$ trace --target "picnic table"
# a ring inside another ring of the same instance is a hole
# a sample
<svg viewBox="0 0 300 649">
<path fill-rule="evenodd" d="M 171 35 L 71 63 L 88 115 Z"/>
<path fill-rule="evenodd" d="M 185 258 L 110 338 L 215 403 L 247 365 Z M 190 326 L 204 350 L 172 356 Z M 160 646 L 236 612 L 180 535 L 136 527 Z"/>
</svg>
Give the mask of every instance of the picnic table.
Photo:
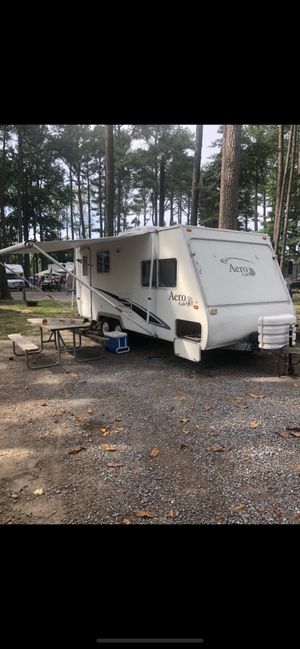
<svg viewBox="0 0 300 649">
<path fill-rule="evenodd" d="M 54 343 L 54 345 L 58 355 L 57 361 L 54 365 L 61 365 L 61 354 L 64 352 L 72 353 L 75 359 L 79 361 L 84 359 L 79 359 L 76 352 L 82 347 L 82 336 L 87 335 L 91 325 L 90 321 L 86 321 L 78 319 L 60 318 L 50 318 L 30 318 L 26 320 L 32 325 L 40 327 L 40 352 L 44 349 L 45 344 Z M 64 334 L 68 332 L 72 333 L 72 344 L 66 341 Z M 97 336 L 98 342 L 100 344 L 107 338 Z M 98 353 L 96 357 L 90 358 L 87 360 L 95 360 L 101 357 Z M 96 336 L 93 336 L 93 340 L 95 340 Z"/>
</svg>

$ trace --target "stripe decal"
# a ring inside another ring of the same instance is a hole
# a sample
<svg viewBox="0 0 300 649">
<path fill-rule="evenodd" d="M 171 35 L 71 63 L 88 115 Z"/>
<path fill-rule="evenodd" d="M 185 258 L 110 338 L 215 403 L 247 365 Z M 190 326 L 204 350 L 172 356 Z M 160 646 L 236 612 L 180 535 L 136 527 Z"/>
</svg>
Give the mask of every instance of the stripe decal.
<svg viewBox="0 0 300 649">
<path fill-rule="evenodd" d="M 126 298 L 122 298 L 112 293 L 97 287 L 93 287 L 105 294 L 111 297 L 117 301 L 124 306 L 128 307 L 140 317 L 146 322 L 147 316 L 147 309 L 140 305 L 134 302 L 132 302 Z M 156 315 L 151 312 L 149 314 L 149 323 L 166 329 L 171 330 L 171 327 L 160 318 Z"/>
</svg>

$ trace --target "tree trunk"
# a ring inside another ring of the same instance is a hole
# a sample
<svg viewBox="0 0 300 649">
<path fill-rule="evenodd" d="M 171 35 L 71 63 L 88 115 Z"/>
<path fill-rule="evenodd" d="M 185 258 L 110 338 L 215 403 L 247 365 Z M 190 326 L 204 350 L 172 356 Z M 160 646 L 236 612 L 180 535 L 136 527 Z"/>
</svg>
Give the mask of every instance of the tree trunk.
<svg viewBox="0 0 300 649">
<path fill-rule="evenodd" d="M 91 210 L 90 191 L 90 179 L 89 168 L 87 165 L 87 196 L 88 216 L 88 227 L 89 239 L 91 239 Z"/>
<path fill-rule="evenodd" d="M 174 215 L 174 209 L 173 205 L 174 201 L 174 196 L 173 192 L 171 192 L 170 201 L 170 226 L 173 225 Z"/>
<path fill-rule="evenodd" d="M 278 128 L 278 149 L 277 172 L 276 197 L 275 208 L 274 220 L 273 243 L 274 248 L 276 255 L 278 251 L 279 236 L 280 224 L 280 199 L 282 190 L 283 170 L 283 162 L 284 140 L 284 128 L 282 124 Z"/>
<path fill-rule="evenodd" d="M 255 186 L 254 203 L 254 231 L 257 232 L 258 230 L 258 179 L 258 172 L 256 168 L 255 182 Z"/>
<path fill-rule="evenodd" d="M 103 237 L 103 224 L 102 203 L 102 173 L 101 158 L 100 156 L 99 163 L 99 183 L 98 187 L 99 201 L 99 233 L 100 237 Z"/>
<path fill-rule="evenodd" d="M 117 224 L 116 231 L 117 235 L 120 231 L 121 227 L 121 214 L 122 194 L 122 186 L 120 177 L 120 173 L 118 173 L 117 182 Z"/>
<path fill-rule="evenodd" d="M 285 254 L 286 243 L 288 223 L 291 192 L 294 171 L 295 161 L 296 139 L 296 125 L 291 125 L 291 144 L 290 165 L 290 169 L 288 185 L 286 202 L 285 211 L 285 215 L 283 229 L 282 241 L 281 254 L 280 264 L 281 270 L 283 269 Z"/>
<path fill-rule="evenodd" d="M 80 167 L 78 163 L 77 171 L 77 175 L 78 195 L 79 211 L 80 219 L 80 223 L 81 235 L 84 240 L 86 237 L 84 219 L 83 208 L 82 193 L 81 180 Z"/>
<path fill-rule="evenodd" d="M 266 190 L 264 186 L 263 195 L 263 226 L 265 230 L 266 228 Z"/>
<path fill-rule="evenodd" d="M 25 182 L 24 200 L 23 221 L 23 225 L 24 239 L 26 242 L 29 238 L 29 203 L 30 205 L 29 197 L 29 193 L 30 189 L 27 182 Z M 30 269 L 29 256 L 24 254 L 23 260 L 23 264 L 24 274 L 27 278 L 30 274 Z"/>
<path fill-rule="evenodd" d="M 297 172 L 299 176 L 300 174 L 300 128 L 298 124 L 297 128 L 298 136 L 298 155 Z"/>
<path fill-rule="evenodd" d="M 4 124 L 3 129 L 3 135 L 2 158 L 2 175 L 0 179 L 0 215 L 1 229 L 0 244 L 2 248 L 7 246 L 6 234 L 5 219 L 5 198 L 6 176 L 6 142 L 7 128 Z M 12 299 L 10 293 L 8 285 L 7 280 L 6 272 L 4 266 L 0 263 L 0 299 L 6 299 L 4 300 Z M 1 260 L 3 264 L 7 259 L 2 257 Z"/>
<path fill-rule="evenodd" d="M 164 227 L 164 213 L 165 191 L 165 158 L 164 154 L 161 154 L 160 159 L 160 180 L 159 203 L 159 225 L 160 227 Z"/>
<path fill-rule="evenodd" d="M 282 219 L 282 214 L 284 205 L 285 191 L 287 180 L 289 162 L 291 155 L 292 138 L 293 128 L 291 124 L 288 145 L 285 162 L 283 175 L 280 196 L 278 210 L 278 232 L 277 239 L 274 243 L 275 254 L 278 254 L 279 250 L 279 244 L 281 231 Z"/>
<path fill-rule="evenodd" d="M 222 155 L 221 176 L 220 204 L 219 219 L 219 228 L 228 229 L 237 229 L 238 209 L 239 176 L 240 168 L 240 153 L 241 131 L 241 125 L 225 125 L 223 135 Z"/>
<path fill-rule="evenodd" d="M 6 238 L 5 210 L 5 199 L 6 177 L 6 144 L 7 128 L 4 124 L 3 129 L 3 135 L 2 158 L 2 166 L 1 164 L 2 173 L 0 179 L 0 233 L 1 233 L 0 237 L 1 247 L 7 247 Z"/>
<path fill-rule="evenodd" d="M 191 225 L 197 225 L 197 220 L 199 199 L 200 183 L 201 159 L 202 146 L 203 130 L 203 125 L 197 125 L 196 129 L 196 133 L 195 152 L 193 169 L 192 188 L 191 220 Z"/>
<path fill-rule="evenodd" d="M 70 191 L 70 218 L 71 236 L 72 241 L 74 238 L 74 222 L 73 193 L 73 184 L 72 171 L 72 167 L 70 164 L 69 171 Z"/>
<path fill-rule="evenodd" d="M 23 197 L 23 134 L 23 127 L 19 126 L 17 130 L 18 136 L 18 148 L 17 171 L 17 219 L 18 241 L 21 242 L 23 241 L 23 221 L 22 217 Z M 23 256 L 18 254 L 18 263 L 23 266 Z"/>
<path fill-rule="evenodd" d="M 178 199 L 178 224 L 181 224 L 182 218 L 182 196 L 180 192 Z"/>
<path fill-rule="evenodd" d="M 0 265 L 0 299 L 3 300 L 7 300 L 12 299 L 8 286 L 5 268 L 1 263 Z M 2 257 L 1 258 L 2 263 L 4 263 L 6 258 Z"/>
<path fill-rule="evenodd" d="M 114 157 L 113 134 L 113 125 L 105 125 L 105 141 L 106 163 L 106 191 L 105 214 L 105 236 L 113 236 L 114 210 Z"/>
</svg>

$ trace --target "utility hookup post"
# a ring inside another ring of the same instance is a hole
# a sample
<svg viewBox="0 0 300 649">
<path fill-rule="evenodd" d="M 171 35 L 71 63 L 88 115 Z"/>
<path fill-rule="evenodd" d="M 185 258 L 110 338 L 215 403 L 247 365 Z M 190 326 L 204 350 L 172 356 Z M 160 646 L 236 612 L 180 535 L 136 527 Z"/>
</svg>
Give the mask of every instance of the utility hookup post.
<svg viewBox="0 0 300 649">
<path fill-rule="evenodd" d="M 23 289 L 22 288 L 23 298 L 23 302 L 26 303 L 26 290 L 25 285 Z"/>
</svg>

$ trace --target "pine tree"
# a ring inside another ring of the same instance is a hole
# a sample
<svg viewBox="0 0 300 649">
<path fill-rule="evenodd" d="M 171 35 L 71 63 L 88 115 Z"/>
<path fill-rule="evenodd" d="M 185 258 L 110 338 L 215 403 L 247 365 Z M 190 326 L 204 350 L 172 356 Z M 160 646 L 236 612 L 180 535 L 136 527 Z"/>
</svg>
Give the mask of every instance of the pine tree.
<svg viewBox="0 0 300 649">
<path fill-rule="evenodd" d="M 221 178 L 220 208 L 219 219 L 219 228 L 232 229 L 237 229 L 238 209 L 238 195 L 239 185 L 241 129 L 241 125 L 225 125 L 223 129 L 222 159 Z"/>
</svg>

